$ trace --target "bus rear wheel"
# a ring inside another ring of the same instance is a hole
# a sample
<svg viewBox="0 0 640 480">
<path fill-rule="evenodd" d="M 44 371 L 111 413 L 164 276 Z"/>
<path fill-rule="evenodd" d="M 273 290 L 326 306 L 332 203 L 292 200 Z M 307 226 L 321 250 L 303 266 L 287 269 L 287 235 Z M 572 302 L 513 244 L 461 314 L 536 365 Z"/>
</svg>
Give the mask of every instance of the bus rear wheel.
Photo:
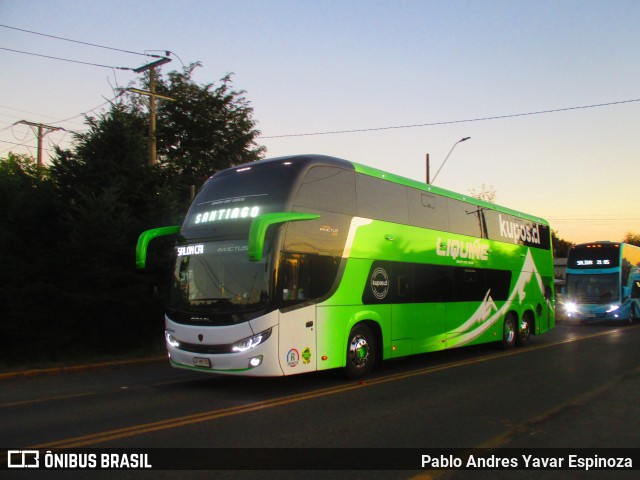
<svg viewBox="0 0 640 480">
<path fill-rule="evenodd" d="M 363 378 L 370 373 L 374 365 L 377 352 L 376 340 L 370 328 L 365 324 L 361 323 L 353 327 L 348 337 L 346 357 L 345 374 L 348 378 L 353 379 Z"/>
<path fill-rule="evenodd" d="M 503 326 L 502 347 L 505 349 L 510 349 L 514 347 L 516 343 L 517 331 L 516 322 L 513 313 L 508 313 L 504 319 Z"/>
</svg>

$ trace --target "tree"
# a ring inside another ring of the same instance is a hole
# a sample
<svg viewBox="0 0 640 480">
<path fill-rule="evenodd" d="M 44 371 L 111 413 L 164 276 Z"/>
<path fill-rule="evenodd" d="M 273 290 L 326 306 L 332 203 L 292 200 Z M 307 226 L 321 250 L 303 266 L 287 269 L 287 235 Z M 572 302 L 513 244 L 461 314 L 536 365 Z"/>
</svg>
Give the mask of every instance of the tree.
<svg viewBox="0 0 640 480">
<path fill-rule="evenodd" d="M 0 159 L 0 245 L 3 273 L 0 277 L 0 304 L 2 308 L 0 319 L 0 336 L 3 340 L 3 345 L 0 349 L 0 360 L 9 358 L 18 359 L 32 347 L 37 349 L 44 337 L 39 327 L 51 317 L 51 311 L 40 307 L 51 297 L 52 291 L 47 287 L 56 269 L 56 256 L 51 248 L 52 240 L 59 231 L 58 224 L 59 212 L 53 200 L 53 189 L 46 172 L 39 171 L 35 160 L 29 156 L 9 153 L 7 157 Z"/>
<path fill-rule="evenodd" d="M 156 92 L 171 98 L 175 101 L 157 100 L 157 153 L 163 172 L 171 179 L 173 186 L 181 191 L 185 199 L 192 186 L 197 189 L 213 174 L 219 170 L 243 163 L 259 160 L 264 154 L 265 148 L 254 143 L 260 132 L 255 129 L 256 123 L 252 118 L 253 110 L 245 96 L 245 91 L 233 89 L 230 73 L 222 78 L 217 86 L 212 83 L 199 85 L 192 78 L 195 70 L 201 63 L 193 63 L 180 72 L 173 71 L 157 81 Z M 138 98 L 133 102 L 139 113 L 146 108 Z"/>
<path fill-rule="evenodd" d="M 482 183 L 479 189 L 473 188 L 469 190 L 469 194 L 473 197 L 491 203 L 495 203 L 497 197 L 497 193 L 494 187 L 491 185 L 488 186 Z"/>
<path fill-rule="evenodd" d="M 176 212 L 172 211 L 172 197 L 162 180 L 159 168 L 149 165 L 147 158 L 147 126 L 145 118 L 125 104 L 113 104 L 107 112 L 95 117 L 86 117 L 88 131 L 75 135 L 75 148 L 71 151 L 58 151 L 51 168 L 50 176 L 69 220 L 82 226 L 103 214 L 97 206 L 102 204 L 102 210 L 111 208 L 114 204 L 119 204 L 118 214 L 122 220 L 114 225 L 133 232 L 153 225 L 154 221 L 176 221 Z M 86 216 L 86 222 L 74 222 L 73 217 L 77 220 L 82 216 Z M 137 224 L 130 224 L 133 218 Z"/>
<path fill-rule="evenodd" d="M 552 229 L 552 238 L 553 252 L 554 258 L 566 258 L 569 250 L 571 246 L 575 245 L 575 243 L 562 239 L 558 236 L 558 232 Z"/>
<path fill-rule="evenodd" d="M 640 246 L 640 234 L 629 231 L 625 236 L 622 241 L 623 242 L 638 246 Z"/>
<path fill-rule="evenodd" d="M 39 172 L 35 159 L 26 155 L 17 155 L 10 152 L 7 157 L 0 160 L 0 251 L 8 255 L 2 263 L 5 274 L 0 279 L 3 293 L 16 284 L 15 278 L 24 274 L 26 269 L 20 267 L 26 260 L 30 266 L 34 258 L 38 258 L 42 254 L 39 243 L 43 231 L 48 232 L 55 228 L 57 214 L 51 202 L 51 190 L 46 173 Z"/>
<path fill-rule="evenodd" d="M 147 162 L 145 121 L 115 103 L 106 113 L 85 119 L 90 130 L 75 135 L 75 148 L 66 151 L 58 150 L 45 180 L 22 199 L 22 231 L 29 227 L 31 231 L 19 234 L 20 244 L 30 247 L 23 255 L 14 247 L 12 256 L 20 265 L 13 269 L 10 304 L 16 305 L 8 316 L 8 324 L 16 325 L 10 344 L 19 346 L 12 356 L 25 355 L 29 358 L 45 355 L 49 360 L 89 352 L 111 353 L 148 340 L 148 331 L 159 332 L 160 325 L 150 318 L 149 312 L 159 312 L 155 301 L 148 297 L 149 279 L 135 274 L 133 266 L 136 239 L 142 230 L 159 224 L 176 220 L 173 197 L 163 184 L 161 176 Z M 34 202 L 39 191 L 42 197 L 40 210 L 25 210 L 24 206 Z M 21 233 L 15 221 L 11 228 L 11 235 Z"/>
<path fill-rule="evenodd" d="M 148 114 L 141 98 L 122 97 L 101 115 L 86 117 L 87 131 L 75 135 L 73 148 L 57 151 L 51 165 L 42 175 L 32 158 L 12 155 L 0 162 L 0 249 L 10 255 L 3 263 L 6 273 L 0 281 L 3 314 L 0 318 L 0 337 L 4 340 L 0 355 L 4 359 L 54 359 L 68 356 L 115 352 L 160 342 L 163 328 L 162 314 L 163 300 L 151 294 L 156 280 L 153 274 L 135 272 L 135 244 L 140 233 L 148 228 L 181 224 L 187 207 L 189 186 L 198 186 L 219 169 L 261 158 L 264 149 L 254 143 L 258 134 L 249 102 L 231 87 L 230 76 L 225 77 L 219 86 L 195 84 L 191 78 L 196 63 L 181 73 L 173 72 L 158 81 L 158 92 L 176 98 L 175 102 L 158 102 L 158 165 L 150 165 L 148 158 Z M 168 258 L 172 248 L 152 250 L 150 257 Z M 161 239 L 156 244 L 169 245 Z"/>
</svg>

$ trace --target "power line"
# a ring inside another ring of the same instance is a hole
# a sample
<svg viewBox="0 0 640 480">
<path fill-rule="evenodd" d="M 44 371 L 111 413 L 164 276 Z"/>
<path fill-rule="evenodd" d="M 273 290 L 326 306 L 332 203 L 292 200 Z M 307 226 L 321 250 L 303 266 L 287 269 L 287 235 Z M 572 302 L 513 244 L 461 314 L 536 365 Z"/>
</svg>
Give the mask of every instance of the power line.
<svg viewBox="0 0 640 480">
<path fill-rule="evenodd" d="M 36 148 L 26 143 L 20 143 L 4 140 L 2 140 L 2 143 L 5 143 L 17 146 L 25 147 L 26 149 Z M 10 150 L 11 150 L 12 147 L 8 147 L 10 148 L 0 151 L 0 154 Z M 50 151 L 54 151 L 46 148 L 43 150 Z"/>
<path fill-rule="evenodd" d="M 2 47 L 0 47 L 0 50 L 2 50 L 29 55 L 58 60 L 62 61 L 93 66 L 112 69 L 125 70 L 133 70 L 132 68 L 126 67 L 118 67 L 99 64 L 94 63 L 75 60 L 52 56 L 40 54 L 18 50 Z"/>
<path fill-rule="evenodd" d="M 309 133 L 290 134 L 267 136 L 260 137 L 263 139 L 272 139 L 294 137 L 313 136 L 339 134 L 355 133 L 401 129 L 444 125 L 494 120 L 555 113 L 574 110 L 595 108 L 630 103 L 640 101 L 640 99 L 631 99 L 629 100 L 618 101 L 598 104 L 560 108 L 531 112 L 510 114 L 459 120 L 444 121 L 428 123 L 394 126 L 359 129 L 329 131 Z"/>
<path fill-rule="evenodd" d="M 25 114 L 34 115 L 52 120 L 56 120 L 55 124 L 61 122 L 65 120 L 57 120 L 57 117 L 54 117 L 35 112 L 19 109 L 5 105 L 0 105 L 0 109 L 6 109 L 11 110 Z M 9 117 L 18 118 L 18 116 L 5 114 L 0 113 L 0 115 Z M 84 125 L 75 121 L 71 123 L 76 123 L 80 125 Z M 98 108 L 100 107 L 95 107 Z"/>
<path fill-rule="evenodd" d="M 6 28 L 32 34 L 56 39 L 71 42 L 105 49 L 127 53 L 132 54 L 144 56 L 149 56 L 157 58 L 164 58 L 161 56 L 157 55 L 138 52 L 112 47 L 71 39 L 38 32 L 32 31 L 25 29 L 14 27 L 6 25 L 0 24 L 0 27 Z"/>
<path fill-rule="evenodd" d="M 107 100 L 101 104 L 95 107 L 77 115 L 70 117 L 66 119 L 60 120 L 53 122 L 52 123 L 56 124 L 66 122 L 79 117 L 83 116 L 100 108 L 108 104 L 112 103 L 112 101 L 116 99 L 124 93 L 123 91 L 122 91 L 117 94 L 111 99 Z"/>
<path fill-rule="evenodd" d="M 622 217 L 615 216 L 617 217 L 608 217 L 586 218 L 561 218 L 545 217 L 546 220 L 553 223 L 594 223 L 618 221 L 636 221 L 640 220 L 640 217 L 636 216 Z"/>
<path fill-rule="evenodd" d="M 120 90 L 113 98 L 109 99 L 97 106 L 87 110 L 81 113 L 65 119 L 60 120 L 55 120 L 55 117 L 39 114 L 32 112 L 21 110 L 6 106 L 0 105 L 0 108 L 7 108 L 25 113 L 28 113 L 45 117 L 56 121 L 50 122 L 53 124 L 57 124 L 70 121 L 76 118 L 84 116 L 89 113 L 94 111 L 106 105 L 111 103 L 126 92 Z M 0 128 L 0 132 L 7 130 L 16 124 L 11 124 L 6 127 L 1 129 Z M 77 123 L 76 121 L 71 123 Z M 78 125 L 84 125 L 83 123 Z M 76 133 L 73 130 L 72 133 Z"/>
</svg>

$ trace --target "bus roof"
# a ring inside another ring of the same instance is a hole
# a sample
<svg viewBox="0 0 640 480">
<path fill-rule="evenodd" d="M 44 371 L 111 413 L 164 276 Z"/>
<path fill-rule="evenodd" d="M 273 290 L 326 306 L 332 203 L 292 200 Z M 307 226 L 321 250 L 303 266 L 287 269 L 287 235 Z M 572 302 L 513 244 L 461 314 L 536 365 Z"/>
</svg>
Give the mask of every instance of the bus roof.
<svg viewBox="0 0 640 480">
<path fill-rule="evenodd" d="M 464 195 L 432 185 L 421 182 L 368 166 L 331 156 L 315 154 L 296 155 L 270 158 L 236 166 L 216 173 L 215 176 L 228 174 L 243 168 L 248 168 L 260 164 L 283 162 L 303 162 L 309 165 L 322 165 L 335 166 L 354 170 L 359 173 L 416 189 L 454 199 L 459 200 L 483 207 L 548 226 L 548 222 L 542 218 L 478 199 L 469 195 Z"/>
</svg>

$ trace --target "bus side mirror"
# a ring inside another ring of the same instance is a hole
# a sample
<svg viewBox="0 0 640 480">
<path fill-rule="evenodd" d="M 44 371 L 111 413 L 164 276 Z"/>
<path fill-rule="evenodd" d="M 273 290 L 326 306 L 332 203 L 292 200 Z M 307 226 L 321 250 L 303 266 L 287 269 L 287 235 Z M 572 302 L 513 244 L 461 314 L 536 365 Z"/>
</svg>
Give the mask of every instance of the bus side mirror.
<svg viewBox="0 0 640 480">
<path fill-rule="evenodd" d="M 320 218 L 320 215 L 316 214 L 289 212 L 279 212 L 277 213 L 270 213 L 259 215 L 253 219 L 250 228 L 248 242 L 248 252 L 249 260 L 253 262 L 257 262 L 261 260 L 263 256 L 265 238 L 268 227 L 272 225 L 291 221 L 314 220 Z"/>
<path fill-rule="evenodd" d="M 141 270 L 145 268 L 148 246 L 151 241 L 152 240 L 160 236 L 164 236 L 178 234 L 180 230 L 180 226 L 170 226 L 166 227 L 161 227 L 145 231 L 139 236 L 136 248 L 136 268 Z"/>
</svg>

